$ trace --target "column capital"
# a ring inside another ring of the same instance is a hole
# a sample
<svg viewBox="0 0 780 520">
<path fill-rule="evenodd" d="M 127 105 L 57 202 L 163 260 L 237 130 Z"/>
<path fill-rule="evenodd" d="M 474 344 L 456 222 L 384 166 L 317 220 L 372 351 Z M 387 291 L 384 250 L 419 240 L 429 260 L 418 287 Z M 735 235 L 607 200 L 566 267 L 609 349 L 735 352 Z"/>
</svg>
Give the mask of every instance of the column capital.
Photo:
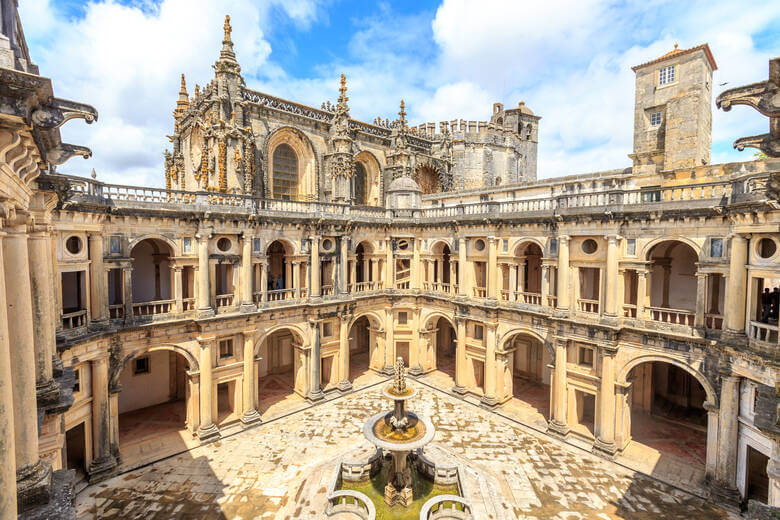
<svg viewBox="0 0 780 520">
<path fill-rule="evenodd" d="M 570 241 L 571 239 L 572 238 L 568 235 L 564 234 L 563 235 L 559 235 L 556 237 L 553 238 L 557 238 L 561 243 Z"/>
<path fill-rule="evenodd" d="M 198 342 L 201 348 L 204 349 L 210 347 L 216 341 L 216 337 L 214 336 L 204 337 L 198 336 L 196 339 Z"/>
<path fill-rule="evenodd" d="M 103 238 L 103 233 L 100 231 L 88 231 L 87 234 L 90 240 L 99 240 Z"/>
<path fill-rule="evenodd" d="M 713 403 L 708 401 L 705 401 L 702 406 L 709 413 L 713 413 L 717 414 L 719 411 L 719 407 Z"/>
<path fill-rule="evenodd" d="M 252 335 L 256 333 L 258 329 L 256 328 L 251 328 L 253 329 L 248 329 L 241 332 L 245 335 Z"/>
<path fill-rule="evenodd" d="M 617 244 L 618 241 L 622 240 L 623 237 L 619 235 L 615 234 L 610 234 L 605 237 L 608 241 L 609 244 Z"/>
<path fill-rule="evenodd" d="M 617 354 L 618 350 L 618 346 L 616 345 L 602 345 L 602 354 L 606 356 L 613 357 Z"/>
</svg>

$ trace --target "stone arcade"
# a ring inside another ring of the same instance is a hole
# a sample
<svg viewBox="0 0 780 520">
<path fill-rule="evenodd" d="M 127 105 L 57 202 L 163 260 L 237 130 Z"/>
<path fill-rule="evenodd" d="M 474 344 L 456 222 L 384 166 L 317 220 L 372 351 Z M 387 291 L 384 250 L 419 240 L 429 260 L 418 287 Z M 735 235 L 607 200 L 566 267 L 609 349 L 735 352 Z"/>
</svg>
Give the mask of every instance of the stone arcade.
<svg viewBox="0 0 780 520">
<path fill-rule="evenodd" d="M 719 105 L 750 104 L 770 118 L 770 134 L 737 140 L 738 147 L 759 146 L 770 157 L 743 163 L 710 164 L 712 80 L 717 65 L 708 44 L 674 51 L 636 67 L 633 167 L 536 181 L 536 151 L 540 118 L 522 103 L 508 110 L 496 102 L 488 121 L 453 120 L 409 126 L 402 100 L 397 119 L 365 122 L 350 119 L 346 79 L 342 75 L 337 103 L 313 108 L 246 88 L 233 48 L 228 18 L 213 81 L 189 94 L 183 76 L 174 114 L 173 148 L 165 153 L 165 189 L 119 186 L 55 172 L 54 166 L 90 150 L 60 142 L 59 127 L 71 119 L 97 120 L 94 107 L 53 97 L 50 84 L 30 61 L 14 2 L 2 2 L 0 55 L 0 285 L 0 447 L 0 517 L 67 518 L 75 479 L 77 490 L 174 454 L 211 450 L 245 436 L 277 435 L 263 423 L 306 420 L 306 413 L 325 414 L 370 396 L 370 386 L 388 379 L 399 356 L 424 390 L 419 406 L 471 407 L 487 426 L 511 419 L 543 433 L 537 442 L 569 453 L 584 448 L 604 459 L 593 467 L 618 462 L 726 507 L 749 506 L 753 516 L 776 514 L 780 501 L 780 443 L 777 422 L 778 322 L 770 291 L 780 285 L 780 207 L 778 203 L 778 60 L 771 61 L 769 81 L 723 93 Z M 530 489 L 534 480 L 524 476 L 517 489 Z"/>
</svg>

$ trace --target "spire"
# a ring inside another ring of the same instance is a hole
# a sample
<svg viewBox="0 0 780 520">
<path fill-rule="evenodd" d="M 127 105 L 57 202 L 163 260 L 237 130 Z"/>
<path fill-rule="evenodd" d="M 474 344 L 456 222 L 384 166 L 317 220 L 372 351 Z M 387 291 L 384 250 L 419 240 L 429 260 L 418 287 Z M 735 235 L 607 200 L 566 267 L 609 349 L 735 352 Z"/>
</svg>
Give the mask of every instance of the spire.
<svg viewBox="0 0 780 520">
<path fill-rule="evenodd" d="M 181 74 L 181 85 L 177 102 L 177 105 L 174 111 L 174 116 L 177 120 L 181 118 L 183 114 L 189 106 L 189 97 L 186 88 L 185 74 Z"/>
<path fill-rule="evenodd" d="M 215 63 L 215 69 L 219 72 L 226 72 L 240 75 L 240 67 L 237 61 L 233 47 L 233 43 L 231 38 L 232 28 L 230 24 L 230 16 L 226 14 L 224 25 L 223 24 L 224 33 L 219 60 Z"/>
<path fill-rule="evenodd" d="M 400 109 L 399 113 L 398 113 L 400 117 L 399 121 L 402 129 L 405 129 L 407 125 L 406 124 L 406 120 L 405 116 L 406 116 L 404 100 L 401 100 L 400 105 Z"/>
<path fill-rule="evenodd" d="M 340 93 L 338 100 L 339 105 L 344 105 L 345 107 L 349 99 L 346 95 L 347 90 L 346 83 L 346 78 L 345 74 L 341 74 L 340 85 L 339 91 Z"/>
</svg>

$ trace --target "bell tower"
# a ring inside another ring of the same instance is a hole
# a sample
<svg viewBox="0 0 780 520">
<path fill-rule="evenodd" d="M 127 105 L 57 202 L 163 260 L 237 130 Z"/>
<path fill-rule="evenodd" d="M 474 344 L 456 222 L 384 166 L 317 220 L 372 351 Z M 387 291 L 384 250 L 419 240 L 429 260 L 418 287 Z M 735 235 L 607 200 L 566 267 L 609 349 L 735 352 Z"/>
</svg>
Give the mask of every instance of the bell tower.
<svg viewBox="0 0 780 520">
<path fill-rule="evenodd" d="M 649 173 L 708 164 L 710 160 L 712 114 L 711 110 L 712 90 L 712 74 L 718 68 L 707 43 L 688 49 L 679 49 L 677 45 L 668 53 L 652 61 L 633 67 L 636 77 L 634 125 L 634 151 L 629 156 L 633 161 L 633 173 Z"/>
</svg>

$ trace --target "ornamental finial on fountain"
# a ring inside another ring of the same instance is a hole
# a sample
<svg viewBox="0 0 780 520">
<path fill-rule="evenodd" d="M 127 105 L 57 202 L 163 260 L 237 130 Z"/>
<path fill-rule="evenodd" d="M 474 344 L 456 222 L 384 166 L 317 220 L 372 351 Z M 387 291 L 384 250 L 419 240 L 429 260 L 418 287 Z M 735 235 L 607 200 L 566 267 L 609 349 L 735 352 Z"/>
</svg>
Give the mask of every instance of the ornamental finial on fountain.
<svg viewBox="0 0 780 520">
<path fill-rule="evenodd" d="M 404 362 L 402 357 L 398 357 L 395 364 L 394 370 L 395 376 L 394 383 L 395 391 L 400 395 L 404 393 L 406 389 L 405 375 L 404 370 Z"/>
</svg>

